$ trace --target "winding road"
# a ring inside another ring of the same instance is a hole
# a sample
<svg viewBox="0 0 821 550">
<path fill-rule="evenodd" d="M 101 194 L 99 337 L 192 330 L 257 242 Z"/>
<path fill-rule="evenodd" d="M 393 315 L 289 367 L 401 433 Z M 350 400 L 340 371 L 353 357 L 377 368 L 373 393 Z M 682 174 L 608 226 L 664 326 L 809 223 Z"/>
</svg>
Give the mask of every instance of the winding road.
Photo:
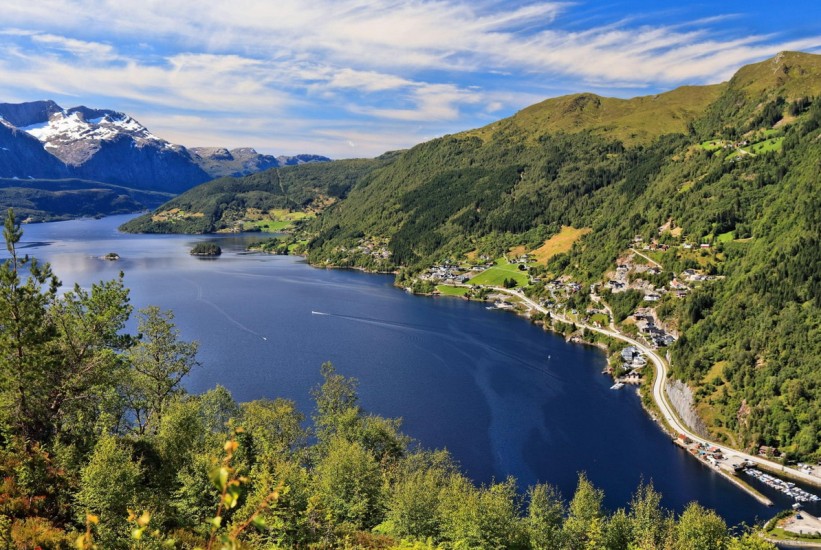
<svg viewBox="0 0 821 550">
<path fill-rule="evenodd" d="M 719 448 L 728 459 L 745 460 L 769 470 L 777 471 L 816 487 L 821 487 L 821 478 L 761 457 L 756 455 L 752 455 L 704 438 L 692 432 L 678 417 L 674 409 L 667 399 L 665 387 L 668 371 L 667 363 L 656 351 L 636 340 L 613 329 L 600 328 L 575 321 L 576 326 L 621 340 L 634 346 L 647 356 L 654 363 L 656 374 L 653 389 L 653 399 L 670 429 L 678 434 L 683 434 L 695 442 Z M 514 296 L 520 299 L 537 311 L 550 315 L 562 322 L 575 323 L 570 319 L 550 312 L 538 303 L 524 295 L 521 291 L 496 287 L 490 287 L 495 291 Z"/>
</svg>

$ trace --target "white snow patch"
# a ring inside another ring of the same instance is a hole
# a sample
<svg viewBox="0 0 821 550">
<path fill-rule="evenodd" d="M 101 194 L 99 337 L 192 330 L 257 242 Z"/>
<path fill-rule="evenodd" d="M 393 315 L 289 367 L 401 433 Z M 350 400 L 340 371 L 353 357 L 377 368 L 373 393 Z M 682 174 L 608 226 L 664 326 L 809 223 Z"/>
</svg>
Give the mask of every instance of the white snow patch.
<svg viewBox="0 0 821 550">
<path fill-rule="evenodd" d="M 149 132 L 146 128 L 130 117 L 114 118 L 108 115 L 87 120 L 83 120 L 80 112 L 75 112 L 70 115 L 63 112 L 52 115 L 48 122 L 35 124 L 20 128 L 45 144 L 45 147 L 59 148 L 61 143 L 79 141 L 111 141 L 124 134 L 130 136 L 138 143 L 152 142 L 166 146 L 167 142 Z"/>
<path fill-rule="evenodd" d="M 41 139 L 40 137 L 43 133 L 47 132 L 50 127 L 48 122 L 43 123 L 39 123 L 32 125 L 20 128 L 22 130 L 39 139 Z"/>
</svg>

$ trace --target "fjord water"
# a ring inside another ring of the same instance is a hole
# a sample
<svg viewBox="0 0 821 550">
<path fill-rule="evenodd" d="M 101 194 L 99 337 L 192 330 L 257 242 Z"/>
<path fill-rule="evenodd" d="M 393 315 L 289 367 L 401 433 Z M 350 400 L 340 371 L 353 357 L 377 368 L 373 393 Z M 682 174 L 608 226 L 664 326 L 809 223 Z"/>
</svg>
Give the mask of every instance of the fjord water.
<svg viewBox="0 0 821 550">
<path fill-rule="evenodd" d="M 244 253 L 244 246 L 260 235 L 210 236 L 125 235 L 115 229 L 130 217 L 116 216 L 97 220 L 83 220 L 24 226 L 23 252 L 50 263 L 67 288 L 75 282 L 84 287 L 124 272 L 134 308 L 156 305 L 173 311 L 183 338 L 199 340 L 201 366 L 191 373 L 185 384 L 191 392 L 203 392 L 221 383 L 240 401 L 280 397 L 292 398 L 306 414 L 312 409 L 308 390 L 320 382 L 319 366 L 331 360 L 342 375 L 357 377 L 362 405 L 370 412 L 404 419 L 404 431 L 428 448 L 448 448 L 474 480 L 484 483 L 514 475 L 522 487 L 539 481 L 554 484 L 569 498 L 581 470 L 606 493 L 607 508 L 625 507 L 640 480 L 653 481 L 667 507 L 680 511 L 692 500 L 715 509 L 731 524 L 772 516 L 773 512 L 685 454 L 645 414 L 633 389 L 610 390 L 611 380 L 601 374 L 606 358 L 597 348 L 571 344 L 511 314 L 487 310 L 484 304 L 449 298 L 420 298 L 392 287 L 392 276 L 310 268 L 301 258 Z M 224 251 L 218 259 L 192 258 L 188 253 L 191 245 L 202 240 L 216 241 Z M 122 257 L 113 263 L 99 257 L 114 251 Z M 782 508 L 790 503 L 776 494 L 767 494 Z"/>
</svg>

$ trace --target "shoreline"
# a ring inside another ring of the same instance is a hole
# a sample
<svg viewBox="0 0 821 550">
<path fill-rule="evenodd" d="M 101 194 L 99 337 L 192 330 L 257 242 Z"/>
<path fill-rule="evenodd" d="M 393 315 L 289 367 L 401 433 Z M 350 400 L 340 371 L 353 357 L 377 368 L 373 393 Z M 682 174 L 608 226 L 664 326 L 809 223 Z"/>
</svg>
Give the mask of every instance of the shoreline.
<svg viewBox="0 0 821 550">
<path fill-rule="evenodd" d="M 691 454 L 687 453 L 700 463 L 723 477 L 738 488 L 745 492 L 761 503 L 772 508 L 775 504 L 767 497 L 735 475 L 719 467 L 713 467 Z M 554 319 L 566 324 L 575 323 L 571 320 L 560 317 L 546 310 L 522 294 L 514 290 L 497 287 L 485 287 L 497 292 L 506 294 L 522 299 L 527 306 L 524 311 L 513 309 L 509 310 L 518 316 L 530 319 L 529 312 L 534 309 L 539 312 L 548 315 L 548 319 Z M 677 444 L 677 436 L 681 433 L 673 429 L 669 422 L 665 422 L 656 412 L 663 412 L 651 409 L 642 397 L 640 385 L 637 390 L 643 409 L 665 434 L 669 436 L 674 444 Z M 608 348 L 604 343 L 585 340 L 582 331 L 577 331 L 565 337 L 565 342 L 596 347 L 604 351 L 607 363 L 610 367 L 610 359 L 607 355 Z M 596 332 L 621 340 L 645 350 L 645 346 L 639 344 L 632 339 L 620 333 L 589 326 L 575 321 L 576 327 Z M 560 336 L 564 334 L 553 329 L 547 321 L 535 322 L 541 325 L 545 331 L 549 331 Z M 660 369 L 654 369 L 654 387 L 658 381 L 661 374 Z M 459 298 L 470 301 L 470 298 L 463 296 L 445 296 Z M 421 294 L 433 297 L 442 295 L 438 293 Z M 659 359 L 655 353 L 645 353 L 649 356 Z M 652 399 L 652 403 L 658 407 L 657 401 Z M 450 285 L 466 287 L 470 285 Z"/>
<path fill-rule="evenodd" d="M 541 325 L 543 330 L 566 336 L 561 332 L 553 329 L 552 321 L 575 325 L 580 329 L 595 332 L 636 346 L 645 353 L 655 366 L 653 388 L 662 387 L 667 371 L 662 358 L 646 346 L 623 334 L 614 327 L 608 329 L 591 326 L 565 318 L 544 308 L 526 296 L 520 291 L 498 287 L 484 286 L 495 293 L 510 295 L 520 300 L 523 307 L 510 309 L 517 315 L 529 319 L 535 324 Z M 659 398 L 667 397 L 654 391 L 647 400 L 639 387 L 637 389 L 642 407 L 663 432 L 670 437 L 674 444 L 679 434 L 689 435 L 697 442 L 705 441 L 708 445 L 731 449 L 725 445 L 721 445 L 691 434 L 667 403 L 662 402 L 666 407 L 660 406 Z M 773 502 L 764 495 L 732 473 L 720 467 L 714 467 L 688 452 L 701 463 L 726 479 L 735 486 L 766 506 L 773 506 Z M 310 267 L 325 269 L 348 269 L 370 274 L 397 274 L 399 270 L 387 271 L 379 271 L 359 266 L 345 266 L 315 263 L 309 261 L 306 254 L 292 254 L 302 257 Z M 585 338 L 582 330 L 565 337 L 567 342 L 598 347 L 604 352 L 609 366 L 608 346 L 601 342 L 591 341 Z M 444 296 L 450 298 L 456 297 L 464 300 L 486 302 L 488 300 L 475 300 L 466 296 L 448 296 L 435 291 L 427 293 L 413 293 L 422 296 L 433 297 Z M 545 320 L 533 321 L 530 315 L 534 311 L 548 316 Z M 772 468 L 780 475 L 787 475 L 786 471 L 773 465 Z M 410 288 L 394 283 L 397 289 L 410 291 Z M 746 454 L 732 448 L 733 455 Z M 470 288 L 466 283 L 451 286 Z M 272 254 L 257 249 L 257 253 Z M 756 466 L 762 461 L 755 460 Z M 799 481 L 807 481 L 799 476 Z"/>
<path fill-rule="evenodd" d="M 529 314 L 534 310 L 547 316 L 547 319 L 567 324 L 575 324 L 578 328 L 599 333 L 637 347 L 644 352 L 655 366 L 652 388 L 649 401 L 645 399 L 641 391 L 641 384 L 637 389 L 642 407 L 654 422 L 675 442 L 679 435 L 685 435 L 698 442 L 721 449 L 726 456 L 731 455 L 736 458 L 743 457 L 762 469 L 779 475 L 817 487 L 821 487 L 821 480 L 798 472 L 793 473 L 784 466 L 778 465 L 760 457 L 749 455 L 726 445 L 717 443 L 693 434 L 680 418 L 675 410 L 667 402 L 664 382 L 667 378 L 667 368 L 663 359 L 651 349 L 617 330 L 615 326 L 607 328 L 595 327 L 570 320 L 549 311 L 527 297 L 520 291 L 498 287 L 483 286 L 498 294 L 506 294 L 517 298 L 522 301 L 525 309 L 511 308 L 512 312 L 542 326 L 544 330 L 563 335 L 565 334 L 553 329 L 552 323 L 547 321 L 533 321 Z M 708 467 L 764 505 L 771 507 L 775 504 L 767 497 L 733 473 L 719 467 L 713 467 L 691 454 L 700 463 Z M 568 342 L 594 346 L 604 351 L 608 366 L 610 366 L 609 349 L 602 343 L 587 340 L 577 331 L 565 338 Z M 390 272 L 380 272 L 361 267 L 337 266 L 315 264 L 307 260 L 307 254 L 302 254 L 310 267 L 330 269 L 354 269 L 365 273 L 384 274 L 397 274 L 398 270 Z M 420 296 L 437 297 L 443 295 L 437 291 L 428 293 L 413 293 Z M 464 300 L 473 301 L 469 296 L 444 296 L 450 298 L 460 298 Z M 471 288 L 466 284 L 456 284 L 448 286 Z M 400 289 L 409 291 L 409 287 L 393 284 Z"/>
</svg>

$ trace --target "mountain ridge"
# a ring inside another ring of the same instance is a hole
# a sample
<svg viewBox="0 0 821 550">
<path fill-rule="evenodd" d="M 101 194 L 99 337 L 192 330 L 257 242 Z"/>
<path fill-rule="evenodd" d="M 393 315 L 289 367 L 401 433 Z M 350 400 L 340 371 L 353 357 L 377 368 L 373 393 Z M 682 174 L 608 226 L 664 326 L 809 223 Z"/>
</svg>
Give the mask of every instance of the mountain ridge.
<svg viewBox="0 0 821 550">
<path fill-rule="evenodd" d="M 131 187 L 178 193 L 217 177 L 246 175 L 272 167 L 309 162 L 324 162 L 331 159 L 317 155 L 275 156 L 261 154 L 251 148 L 236 148 L 226 155 L 216 153 L 220 148 L 191 148 L 171 143 L 157 136 L 128 114 L 113 110 L 91 108 L 82 105 L 65 109 L 51 99 L 16 104 L 0 102 L 0 125 L 22 132 L 11 135 L 23 139 L 17 149 L 36 149 L 36 144 L 30 140 L 25 140 L 24 135 L 35 138 L 46 151 L 61 162 L 63 166 L 48 160 L 39 163 L 42 169 L 33 177 L 48 178 L 76 177 Z M 27 177 L 34 174 L 28 174 L 18 166 L 0 162 L 0 177 Z M 33 157 L 39 154 L 30 151 L 26 156 Z"/>
<path fill-rule="evenodd" d="M 231 151 L 217 148 L 189 148 L 171 143 L 157 136 L 129 115 L 114 110 L 90 108 L 82 105 L 65 109 L 51 99 L 24 103 L 0 103 L 0 178 L 28 181 L 16 186 L 13 192 L 6 188 L 0 195 L 0 207 L 23 207 L 30 221 L 62 219 L 76 211 L 78 215 L 102 215 L 155 208 L 160 202 L 155 197 L 171 198 L 162 193 L 178 194 L 194 186 L 219 177 L 248 175 L 273 167 L 311 162 L 327 162 L 331 159 L 317 155 L 275 156 L 261 154 L 252 148 L 238 148 Z M 46 184 L 48 180 L 62 181 L 70 177 L 77 184 L 71 191 L 74 197 L 94 198 L 88 204 L 98 205 L 99 210 L 79 208 L 81 201 L 73 200 L 71 208 L 62 208 L 55 197 L 68 197 L 66 189 L 55 191 L 61 184 Z M 108 199 L 100 201 L 100 182 L 105 182 Z M 91 187 L 80 189 L 82 182 L 94 182 Z M 111 186 L 118 186 L 127 191 L 114 193 Z M 140 202 L 139 197 L 149 197 L 148 202 Z"/>
</svg>

